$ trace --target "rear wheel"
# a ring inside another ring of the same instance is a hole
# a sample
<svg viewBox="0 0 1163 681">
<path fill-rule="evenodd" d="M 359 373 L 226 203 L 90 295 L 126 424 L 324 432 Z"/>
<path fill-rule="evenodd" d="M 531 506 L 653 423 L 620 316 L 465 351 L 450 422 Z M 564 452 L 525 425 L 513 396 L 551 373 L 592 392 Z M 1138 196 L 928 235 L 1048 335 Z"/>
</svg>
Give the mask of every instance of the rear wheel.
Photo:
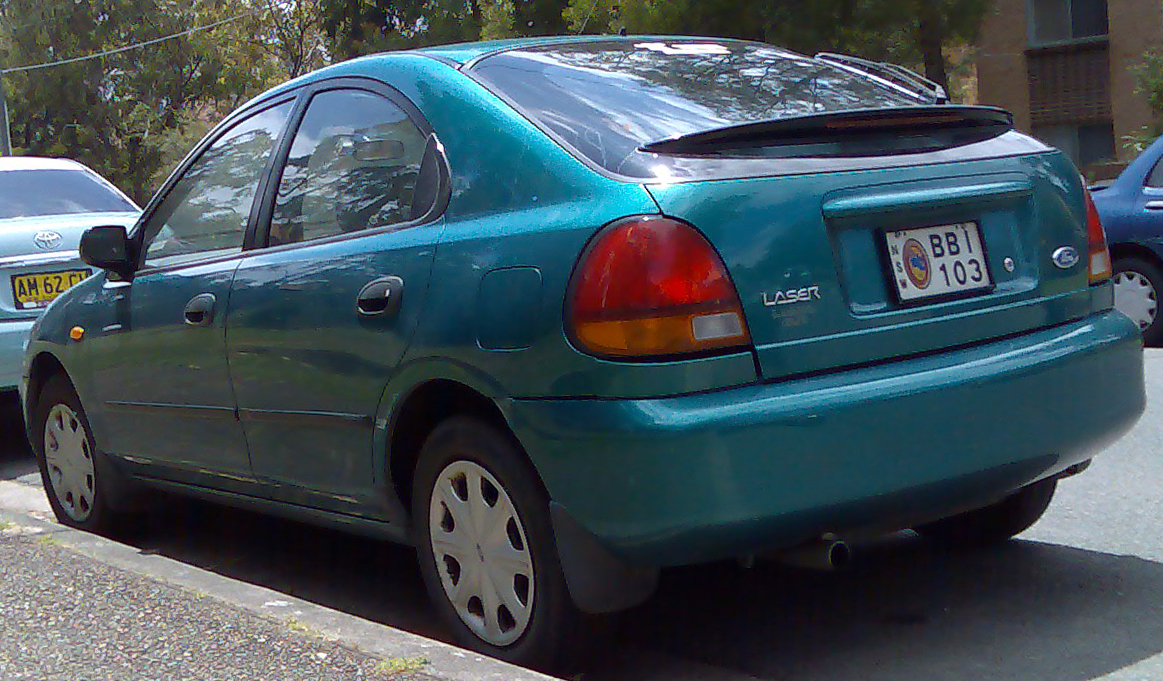
<svg viewBox="0 0 1163 681">
<path fill-rule="evenodd" d="M 1146 344 L 1155 345 L 1163 340 L 1163 321 L 1160 321 L 1159 308 L 1159 296 L 1163 288 L 1163 272 L 1153 262 L 1137 257 L 1124 257 L 1117 260 L 1114 265 L 1114 288 L 1115 308 L 1139 324 Z"/>
<path fill-rule="evenodd" d="M 58 521 L 66 525 L 94 532 L 109 533 L 116 527 L 119 517 L 114 508 L 116 500 L 116 474 L 111 465 L 98 450 L 85 412 L 73 387 L 65 376 L 59 374 L 49 379 L 43 387 L 33 413 L 32 443 L 37 459 L 47 497 Z"/>
<path fill-rule="evenodd" d="M 1057 479 L 1046 479 L 1023 488 L 996 504 L 947 518 L 915 528 L 921 535 L 947 544 L 967 546 L 983 546 L 1003 542 L 1026 530 L 1039 520 L 1047 509 L 1053 497 L 1057 483 Z"/>
<path fill-rule="evenodd" d="M 414 478 L 413 514 L 421 570 L 428 590 L 442 616 L 462 645 L 513 663 L 556 671 L 574 666 L 586 638 L 585 630 L 592 621 L 577 610 L 570 599 L 559 563 L 548 513 L 548 499 L 517 447 L 500 431 L 473 418 L 455 417 L 437 427 L 424 445 Z"/>
</svg>

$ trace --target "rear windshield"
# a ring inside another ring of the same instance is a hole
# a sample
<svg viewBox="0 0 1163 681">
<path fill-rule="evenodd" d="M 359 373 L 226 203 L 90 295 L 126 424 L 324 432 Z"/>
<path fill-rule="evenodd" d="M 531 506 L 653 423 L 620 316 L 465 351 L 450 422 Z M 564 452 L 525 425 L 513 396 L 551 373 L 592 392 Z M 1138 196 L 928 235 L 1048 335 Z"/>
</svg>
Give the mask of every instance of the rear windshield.
<svg viewBox="0 0 1163 681">
<path fill-rule="evenodd" d="M 830 112 L 920 105 L 926 101 L 874 78 L 762 44 L 727 41 L 657 41 L 646 39 L 547 46 L 508 51 L 480 60 L 471 71 L 477 78 L 588 159 L 611 172 L 632 177 L 657 177 L 652 166 L 654 155 L 636 151 L 640 146 L 673 137 L 736 125 Z"/>
<path fill-rule="evenodd" d="M 96 177 L 82 170 L 48 169 L 44 170 L 16 170 L 0 172 L 0 219 L 97 212 L 129 212 L 138 210 L 135 206 Z"/>
</svg>

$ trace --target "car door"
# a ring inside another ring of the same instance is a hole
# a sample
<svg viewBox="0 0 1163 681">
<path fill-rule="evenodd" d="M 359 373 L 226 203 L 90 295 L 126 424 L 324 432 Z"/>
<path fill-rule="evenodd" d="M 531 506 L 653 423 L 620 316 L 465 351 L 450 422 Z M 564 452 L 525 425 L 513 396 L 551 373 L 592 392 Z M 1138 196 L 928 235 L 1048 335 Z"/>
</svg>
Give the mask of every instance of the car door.
<svg viewBox="0 0 1163 681">
<path fill-rule="evenodd" d="M 432 132 L 414 108 L 394 91 L 367 85 L 365 81 L 331 81 L 315 88 L 270 191 L 268 246 L 244 258 L 235 276 L 227 315 L 227 350 L 240 417 L 248 439 L 254 474 L 279 485 L 282 500 L 343 512 L 380 515 L 384 500 L 372 491 L 380 473 L 373 459 L 373 420 L 386 383 L 407 346 L 423 306 L 438 232 L 443 167 Z"/>
<path fill-rule="evenodd" d="M 292 112 L 293 99 L 260 110 L 227 127 L 180 173 L 144 218 L 134 236 L 142 252 L 139 268 L 131 281 L 109 281 L 104 288 L 112 318 L 98 338 L 89 339 L 96 362 L 93 385 L 101 398 L 109 451 L 139 464 L 150 464 L 155 475 L 204 482 L 207 476 L 234 480 L 251 476 L 245 436 L 237 418 L 225 351 L 226 307 L 234 274 L 253 230 L 255 199 L 268 174 L 276 144 Z"/>
</svg>

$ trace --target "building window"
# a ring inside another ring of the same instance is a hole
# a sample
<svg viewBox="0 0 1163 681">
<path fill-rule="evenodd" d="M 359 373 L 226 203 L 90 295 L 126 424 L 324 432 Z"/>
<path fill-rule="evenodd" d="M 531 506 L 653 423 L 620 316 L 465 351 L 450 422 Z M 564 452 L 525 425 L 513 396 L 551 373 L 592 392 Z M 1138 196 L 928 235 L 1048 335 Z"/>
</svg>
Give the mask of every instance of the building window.
<svg viewBox="0 0 1163 681">
<path fill-rule="evenodd" d="M 1107 122 L 1073 125 L 1035 126 L 1033 132 L 1035 136 L 1050 145 L 1058 148 L 1069 156 L 1078 167 L 1082 168 L 1101 162 L 1115 159 L 1115 144 L 1112 122 Z"/>
<path fill-rule="evenodd" d="M 1029 0 L 1029 35 L 1031 45 L 1035 46 L 1093 37 L 1106 36 L 1108 32 L 1107 0 Z"/>
</svg>

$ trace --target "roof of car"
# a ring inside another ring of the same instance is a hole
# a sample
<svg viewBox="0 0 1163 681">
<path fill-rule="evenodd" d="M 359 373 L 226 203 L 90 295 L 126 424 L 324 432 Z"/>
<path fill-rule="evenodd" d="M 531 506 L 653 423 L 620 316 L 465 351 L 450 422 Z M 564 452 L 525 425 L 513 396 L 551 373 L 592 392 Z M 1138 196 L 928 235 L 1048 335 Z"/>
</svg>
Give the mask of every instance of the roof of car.
<svg viewBox="0 0 1163 681">
<path fill-rule="evenodd" d="M 78 162 L 67 159 L 25 156 L 2 156 L 0 160 L 0 171 L 41 170 L 82 170 L 87 168 Z"/>
</svg>

